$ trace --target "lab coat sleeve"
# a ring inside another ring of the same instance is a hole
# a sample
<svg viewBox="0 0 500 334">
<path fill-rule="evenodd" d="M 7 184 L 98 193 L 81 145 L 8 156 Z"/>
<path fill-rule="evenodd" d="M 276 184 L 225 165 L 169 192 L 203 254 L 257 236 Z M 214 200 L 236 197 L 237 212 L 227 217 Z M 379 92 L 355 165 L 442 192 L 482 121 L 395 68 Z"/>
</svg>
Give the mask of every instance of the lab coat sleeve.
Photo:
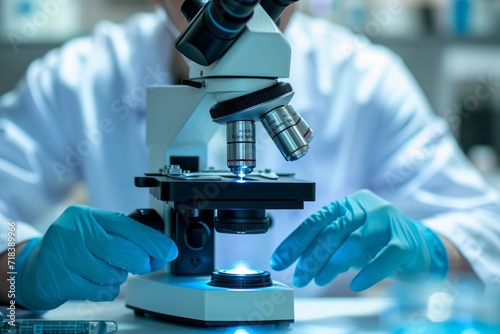
<svg viewBox="0 0 500 334">
<path fill-rule="evenodd" d="M 85 67 L 85 52 L 88 47 L 85 42 L 74 41 L 59 49 L 49 52 L 46 56 L 30 65 L 25 76 L 14 90 L 0 97 L 0 236 L 0 253 L 7 249 L 7 226 L 10 221 L 16 221 L 16 234 L 18 243 L 38 235 L 35 229 L 24 222 L 32 223 L 65 197 L 74 184 L 80 179 L 79 163 L 73 138 L 80 109 L 79 97 L 77 93 L 80 77 Z"/>
<path fill-rule="evenodd" d="M 419 220 L 442 236 L 449 240 L 468 261 L 479 278 L 490 287 L 500 285 L 500 210 L 499 197 L 496 191 L 486 183 L 480 174 L 471 164 L 459 148 L 445 121 L 432 113 L 422 94 L 403 64 L 396 58 L 386 73 L 385 80 L 381 80 L 374 102 L 380 112 L 374 143 L 377 147 L 377 154 L 372 157 L 375 162 L 373 189 L 394 203 L 410 217 Z"/>
<path fill-rule="evenodd" d="M 171 46 L 170 41 L 167 37 L 163 18 L 153 13 L 138 13 L 121 25 L 104 21 L 97 25 L 91 36 L 73 39 L 31 64 L 25 76 L 14 90 L 0 98 L 0 235 L 5 233 L 9 221 L 16 221 L 18 242 L 34 236 L 36 231 L 30 226 L 42 217 L 46 217 L 56 204 L 60 204 L 78 182 L 94 185 L 94 193 L 89 192 L 89 200 L 95 194 L 99 178 L 105 171 L 98 168 L 113 168 L 96 163 L 109 160 L 118 161 L 120 152 L 126 149 L 124 141 L 118 138 L 120 131 L 116 130 L 105 137 L 96 134 L 105 120 L 110 124 L 120 124 L 120 129 L 125 129 L 125 120 L 131 124 L 137 118 L 128 116 L 145 112 L 145 85 L 162 84 L 168 79 L 165 67 L 170 62 L 166 59 Z M 6 238 L 1 238 L 0 243 L 0 252 L 6 248 Z M 109 149 L 111 140 L 118 142 L 121 146 Z"/>
</svg>

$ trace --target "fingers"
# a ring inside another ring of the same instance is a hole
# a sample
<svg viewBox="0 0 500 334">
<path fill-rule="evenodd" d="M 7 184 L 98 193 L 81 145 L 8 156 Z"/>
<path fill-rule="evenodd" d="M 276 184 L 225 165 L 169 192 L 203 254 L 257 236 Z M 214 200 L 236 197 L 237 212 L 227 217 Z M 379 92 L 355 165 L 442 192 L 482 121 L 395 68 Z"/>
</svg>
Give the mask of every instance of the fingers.
<svg viewBox="0 0 500 334">
<path fill-rule="evenodd" d="M 160 270 L 162 267 L 166 265 L 166 262 L 164 261 L 153 258 L 150 259 L 150 265 L 152 273 L 154 271 Z"/>
<path fill-rule="evenodd" d="M 74 273 L 94 283 L 101 285 L 108 285 L 123 284 L 126 280 L 128 276 L 128 271 L 125 269 L 113 266 L 100 259 L 95 257 L 92 253 L 84 251 L 79 252 L 72 252 L 70 259 L 64 261 L 66 267 Z"/>
<path fill-rule="evenodd" d="M 90 215 L 104 230 L 107 233 L 127 240 L 139 247 L 151 257 L 168 262 L 176 258 L 178 254 L 178 250 L 174 242 L 164 234 L 139 223 L 123 214 L 92 208 L 88 208 Z"/>
<path fill-rule="evenodd" d="M 69 278 L 74 282 L 74 287 L 70 290 L 65 290 L 68 292 L 64 299 L 78 299 L 94 301 L 111 301 L 115 299 L 118 295 L 120 290 L 120 284 L 104 285 L 97 284 L 87 280 L 86 279 L 75 274 L 71 274 L 73 275 Z"/>
<path fill-rule="evenodd" d="M 165 235 L 137 222 L 130 218 L 121 214 L 83 206 L 73 206 L 68 208 L 66 214 L 81 234 L 84 246 L 92 255 L 77 255 L 65 261 L 69 263 L 78 263 L 71 269 L 94 282 L 99 282 L 100 273 L 110 270 L 109 264 L 117 270 L 123 270 L 135 274 L 144 274 L 150 272 L 152 259 L 165 263 L 177 257 L 177 248 L 173 241 Z M 85 264 L 94 263 L 96 268 L 86 268 Z M 125 272 L 116 274 L 121 277 L 126 277 Z M 158 262 L 154 262 L 155 269 L 159 266 Z M 79 257 L 86 257 L 77 261 L 73 260 Z M 81 269 L 76 268 L 79 265 L 85 267 Z"/>
<path fill-rule="evenodd" d="M 316 238 L 322 233 L 326 226 L 335 221 L 338 217 L 346 214 L 346 209 L 337 202 L 334 202 L 309 217 L 290 234 L 277 248 L 273 254 L 271 260 L 271 267 L 275 270 L 284 270 L 296 261 Z"/>
<path fill-rule="evenodd" d="M 295 270 L 293 282 L 296 287 L 306 286 L 314 277 L 319 285 L 325 285 L 339 274 L 346 271 L 363 259 L 365 263 L 384 246 L 377 246 L 377 242 L 361 238 L 362 230 L 370 212 L 386 204 L 368 190 L 361 190 L 345 198 L 343 202 L 335 202 L 310 217 L 279 246 L 273 255 L 271 265 L 273 269 L 280 270 L 285 268 L 292 264 L 295 260 L 299 259 Z"/>
<path fill-rule="evenodd" d="M 115 267 L 123 269 L 133 274 L 145 274 L 151 271 L 150 258 L 148 254 L 140 247 L 123 238 L 111 235 L 103 234 L 100 238 L 96 238 L 86 241 L 87 248 L 94 256 Z"/>
<path fill-rule="evenodd" d="M 302 287 L 308 284 L 318 273 L 322 269 L 339 247 L 350 232 L 351 228 L 347 226 L 351 222 L 346 216 L 338 218 L 323 229 L 319 236 L 315 239 L 303 253 L 296 267 L 293 280 L 294 285 L 298 287 Z"/>
<path fill-rule="evenodd" d="M 348 237 L 331 257 L 329 260 L 317 274 L 314 279 L 316 284 L 320 286 L 323 286 L 329 283 L 338 276 L 338 275 L 347 271 L 356 264 L 359 263 L 363 255 L 363 249 L 359 242 L 360 236 L 356 231 L 350 236 Z"/>
<path fill-rule="evenodd" d="M 399 247 L 394 243 L 389 243 L 355 276 L 350 285 L 350 288 L 354 291 L 362 291 L 374 285 L 385 278 L 393 274 L 402 263 L 404 257 L 402 255 Z"/>
<path fill-rule="evenodd" d="M 355 201 L 351 201 L 347 196 L 343 203 L 335 202 L 330 205 L 309 218 L 280 245 L 273 255 L 274 264 L 276 268 L 286 267 L 293 263 L 296 259 L 300 257 L 294 275 L 294 285 L 298 287 L 302 287 L 308 284 L 322 269 L 348 236 L 364 224 L 366 220 L 366 213 L 360 205 Z M 284 245 L 288 246 L 287 253 L 281 247 Z M 335 272 L 330 272 L 329 276 L 336 276 Z M 278 258 L 281 262 L 277 262 Z"/>
</svg>

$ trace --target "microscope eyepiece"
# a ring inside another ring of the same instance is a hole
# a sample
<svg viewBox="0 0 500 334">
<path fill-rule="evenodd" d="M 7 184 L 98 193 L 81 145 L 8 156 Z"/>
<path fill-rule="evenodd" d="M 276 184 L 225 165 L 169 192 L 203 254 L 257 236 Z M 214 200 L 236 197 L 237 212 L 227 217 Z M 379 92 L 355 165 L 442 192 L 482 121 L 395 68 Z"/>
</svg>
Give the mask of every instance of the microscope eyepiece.
<svg viewBox="0 0 500 334">
<path fill-rule="evenodd" d="M 189 23 L 204 6 L 208 0 L 185 0 L 181 7 L 181 12 Z"/>
<path fill-rule="evenodd" d="M 260 4 L 261 4 L 262 7 L 273 20 L 273 21 L 277 22 L 279 18 L 285 9 L 290 5 L 297 2 L 299 0 L 262 0 Z"/>
<path fill-rule="evenodd" d="M 187 28 L 174 43 L 176 47 L 184 56 L 201 65 L 208 66 L 220 58 L 231 46 L 243 30 L 253 14 L 254 8 L 259 2 L 259 0 L 214 0 L 210 1 L 194 0 L 186 0 L 182 7 L 183 15 L 187 18 L 190 23 Z"/>
<path fill-rule="evenodd" d="M 258 4 L 258 0 L 212 0 L 210 6 L 208 6 L 205 17 L 204 17 L 206 26 L 210 33 L 221 39 L 227 40 L 235 38 L 244 28 L 246 24 L 253 14 L 254 7 Z"/>
</svg>

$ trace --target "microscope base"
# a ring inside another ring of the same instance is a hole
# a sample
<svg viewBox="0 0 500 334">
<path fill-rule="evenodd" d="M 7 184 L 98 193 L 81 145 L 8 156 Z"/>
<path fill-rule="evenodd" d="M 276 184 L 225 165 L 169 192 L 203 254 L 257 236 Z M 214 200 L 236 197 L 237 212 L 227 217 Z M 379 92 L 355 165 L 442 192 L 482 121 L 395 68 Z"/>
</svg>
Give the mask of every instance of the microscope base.
<svg viewBox="0 0 500 334">
<path fill-rule="evenodd" d="M 166 320 L 210 327 L 215 326 L 238 326 L 268 324 L 288 324 L 294 322 L 294 307 L 293 290 L 284 284 L 274 281 L 272 286 L 263 288 L 249 289 L 231 289 L 211 286 L 207 284 L 211 278 L 207 276 L 175 276 L 161 272 L 142 276 L 136 276 L 129 278 L 126 285 L 125 302 L 127 307 L 135 310 L 136 314 L 149 314 Z"/>
</svg>

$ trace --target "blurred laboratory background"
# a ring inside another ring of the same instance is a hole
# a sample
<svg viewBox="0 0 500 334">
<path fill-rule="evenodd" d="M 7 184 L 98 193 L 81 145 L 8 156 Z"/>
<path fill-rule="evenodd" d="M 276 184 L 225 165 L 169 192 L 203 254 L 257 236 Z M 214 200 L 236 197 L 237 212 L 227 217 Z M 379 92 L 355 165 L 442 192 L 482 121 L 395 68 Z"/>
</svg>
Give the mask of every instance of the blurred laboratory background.
<svg viewBox="0 0 500 334">
<path fill-rule="evenodd" d="M 500 149 L 500 0 L 299 0 L 299 9 L 311 15 L 320 16 L 346 26 L 377 44 L 384 45 L 398 54 L 406 64 L 422 88 L 435 112 L 446 119 L 464 151 L 489 179 L 492 184 L 500 188 L 498 165 Z M 25 72 L 30 62 L 73 37 L 90 34 L 95 24 L 102 20 L 121 22 L 134 13 L 142 11 L 153 11 L 151 0 L 1 0 L 0 5 L 0 95 L 12 89 Z"/>
</svg>

